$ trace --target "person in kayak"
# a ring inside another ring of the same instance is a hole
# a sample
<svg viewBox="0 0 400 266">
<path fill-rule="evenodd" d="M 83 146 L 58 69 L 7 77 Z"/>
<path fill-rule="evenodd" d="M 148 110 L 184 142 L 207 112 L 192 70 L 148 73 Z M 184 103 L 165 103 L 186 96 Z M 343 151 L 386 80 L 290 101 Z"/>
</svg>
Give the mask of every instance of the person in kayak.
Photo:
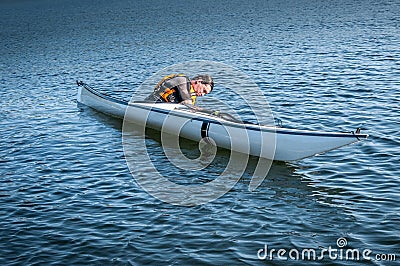
<svg viewBox="0 0 400 266">
<path fill-rule="evenodd" d="M 164 77 L 155 87 L 153 92 L 145 99 L 145 101 L 156 102 L 164 102 L 179 103 L 189 105 L 194 105 L 197 97 L 206 95 L 212 91 L 214 86 L 213 80 L 211 76 L 204 74 L 198 75 L 191 79 L 183 74 L 173 74 Z"/>
</svg>

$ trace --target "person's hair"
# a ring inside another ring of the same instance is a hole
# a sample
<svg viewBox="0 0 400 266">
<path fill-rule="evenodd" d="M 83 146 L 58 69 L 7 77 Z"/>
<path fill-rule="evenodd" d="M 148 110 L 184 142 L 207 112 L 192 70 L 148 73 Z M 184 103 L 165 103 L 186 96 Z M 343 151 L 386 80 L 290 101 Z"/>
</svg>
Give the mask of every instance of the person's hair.
<svg viewBox="0 0 400 266">
<path fill-rule="evenodd" d="M 195 77 L 191 79 L 194 80 L 202 80 L 211 86 L 211 90 L 210 93 L 213 90 L 214 84 L 213 80 L 211 76 L 206 74 L 201 74 L 196 76 Z"/>
</svg>

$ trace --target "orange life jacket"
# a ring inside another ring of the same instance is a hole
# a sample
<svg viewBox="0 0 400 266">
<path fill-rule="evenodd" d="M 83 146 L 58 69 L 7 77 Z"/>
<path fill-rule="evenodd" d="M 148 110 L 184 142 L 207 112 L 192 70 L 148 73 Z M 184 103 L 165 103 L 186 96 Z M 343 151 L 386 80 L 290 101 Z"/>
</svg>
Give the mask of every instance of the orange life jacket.
<svg viewBox="0 0 400 266">
<path fill-rule="evenodd" d="M 190 83 L 190 80 L 186 75 L 182 74 L 173 74 L 165 76 L 155 87 L 154 90 L 154 94 L 159 95 L 163 101 L 168 102 L 175 102 L 178 93 L 176 88 L 168 88 L 166 82 L 176 77 L 183 77 L 187 78 L 188 82 Z M 196 101 L 196 95 L 193 86 L 190 84 L 190 92 L 192 103 L 192 105 L 194 105 Z"/>
</svg>

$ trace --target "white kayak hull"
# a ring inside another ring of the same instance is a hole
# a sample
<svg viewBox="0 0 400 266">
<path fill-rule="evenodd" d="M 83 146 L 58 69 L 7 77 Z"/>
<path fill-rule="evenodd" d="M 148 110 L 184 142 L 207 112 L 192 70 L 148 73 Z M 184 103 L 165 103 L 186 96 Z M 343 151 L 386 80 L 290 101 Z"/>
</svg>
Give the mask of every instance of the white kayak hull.
<svg viewBox="0 0 400 266">
<path fill-rule="evenodd" d="M 320 132 L 316 131 L 300 130 L 235 122 L 199 112 L 195 112 L 178 104 L 137 102 L 129 103 L 101 93 L 82 83 L 78 92 L 78 102 L 101 112 L 141 125 L 168 133 L 192 140 L 199 141 L 205 137 L 211 138 L 217 146 L 235 151 L 278 161 L 293 161 L 323 153 L 364 139 L 369 136 L 358 132 L 342 133 Z"/>
</svg>

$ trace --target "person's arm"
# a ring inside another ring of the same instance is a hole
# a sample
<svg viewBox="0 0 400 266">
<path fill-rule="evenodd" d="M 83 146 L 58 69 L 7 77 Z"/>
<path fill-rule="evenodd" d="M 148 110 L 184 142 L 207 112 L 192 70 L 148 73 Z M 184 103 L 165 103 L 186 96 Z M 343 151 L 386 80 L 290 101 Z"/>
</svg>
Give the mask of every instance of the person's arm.
<svg viewBox="0 0 400 266">
<path fill-rule="evenodd" d="M 173 79 L 174 84 L 177 89 L 179 90 L 179 94 L 181 99 L 181 102 L 179 102 L 183 104 L 187 104 L 191 105 L 192 103 L 191 95 L 190 90 L 190 80 L 189 80 L 185 77 L 181 76 Z"/>
</svg>

